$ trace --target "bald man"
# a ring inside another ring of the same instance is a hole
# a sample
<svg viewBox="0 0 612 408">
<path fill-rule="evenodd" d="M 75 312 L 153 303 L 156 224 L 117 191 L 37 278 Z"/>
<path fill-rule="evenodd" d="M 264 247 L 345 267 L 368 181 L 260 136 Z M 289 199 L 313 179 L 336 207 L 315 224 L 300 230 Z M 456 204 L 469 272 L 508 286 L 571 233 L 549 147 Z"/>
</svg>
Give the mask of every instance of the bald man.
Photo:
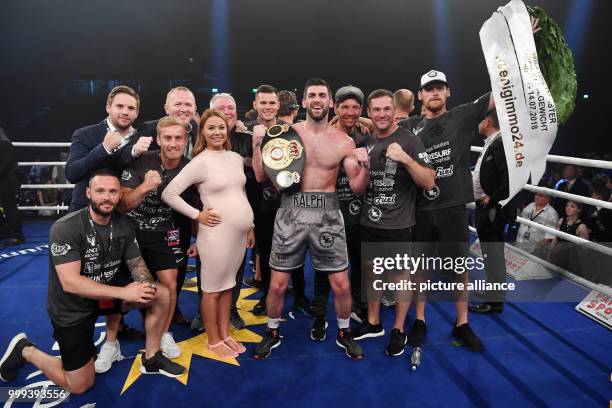
<svg viewBox="0 0 612 408">
<path fill-rule="evenodd" d="M 396 112 L 394 118 L 394 126 L 400 121 L 408 118 L 414 109 L 414 95 L 410 90 L 406 89 L 398 89 L 393 96 L 394 103 L 396 108 Z"/>
</svg>

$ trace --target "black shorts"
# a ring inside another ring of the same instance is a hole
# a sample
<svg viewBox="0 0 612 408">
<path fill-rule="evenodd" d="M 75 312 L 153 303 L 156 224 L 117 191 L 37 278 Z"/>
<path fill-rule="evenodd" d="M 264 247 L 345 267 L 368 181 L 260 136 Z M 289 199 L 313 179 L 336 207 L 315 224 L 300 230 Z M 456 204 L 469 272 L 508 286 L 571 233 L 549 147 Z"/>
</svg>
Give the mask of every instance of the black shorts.
<svg viewBox="0 0 612 408">
<path fill-rule="evenodd" d="M 426 256 L 434 256 L 436 243 L 438 243 L 439 249 L 439 256 L 444 257 L 469 257 L 469 251 L 468 241 L 469 237 L 469 218 L 468 209 L 463 205 L 439 209 L 424 211 L 416 211 L 415 243 L 417 243 L 416 250 Z"/>
<path fill-rule="evenodd" d="M 53 331 L 53 336 L 59 345 L 63 368 L 66 371 L 73 371 L 83 367 L 93 358 L 96 356 L 96 350 L 93 338 L 94 334 L 95 323 L 99 315 L 94 313 L 73 326 L 67 327 L 56 326 L 52 321 Z"/>
<path fill-rule="evenodd" d="M 369 242 L 412 242 L 414 238 L 414 228 L 412 227 L 401 229 L 384 229 L 361 226 L 359 231 L 360 235 L 360 240 L 362 243 Z"/>
<path fill-rule="evenodd" d="M 142 256 L 150 271 L 154 274 L 158 271 L 169 269 L 177 269 L 185 265 L 187 261 L 187 257 L 185 253 L 182 245 L 168 246 L 167 241 L 167 231 L 140 231 L 136 230 L 136 236 Z"/>
</svg>

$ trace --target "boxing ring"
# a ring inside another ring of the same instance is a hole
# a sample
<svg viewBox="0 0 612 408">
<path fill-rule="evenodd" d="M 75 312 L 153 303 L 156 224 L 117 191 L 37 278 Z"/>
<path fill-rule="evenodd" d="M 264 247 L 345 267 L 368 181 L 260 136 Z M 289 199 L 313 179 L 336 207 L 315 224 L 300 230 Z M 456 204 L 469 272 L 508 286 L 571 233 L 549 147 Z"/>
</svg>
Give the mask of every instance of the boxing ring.
<svg viewBox="0 0 612 408">
<path fill-rule="evenodd" d="M 452 303 L 435 302 L 427 305 L 428 337 L 423 349 L 423 362 L 416 372 L 410 370 L 409 351 L 397 359 L 384 356 L 387 337 L 362 341 L 365 357 L 360 363 L 347 359 L 334 343 L 335 325 L 332 302 L 328 306 L 328 339 L 324 342 L 312 342 L 307 335 L 313 320 L 303 315 L 290 316 L 282 323 L 283 343 L 266 361 L 256 361 L 251 356 L 254 342 L 264 331 L 265 318 L 256 319 L 248 312 L 260 297 L 255 289 L 243 288 L 239 308 L 248 326 L 239 332 L 249 350 L 233 362 L 218 361 L 198 354 L 199 335 L 183 327 L 175 328 L 175 338 L 184 350 L 189 349 L 189 377 L 183 382 L 156 376 L 137 377 L 133 375 L 135 357 L 142 344 L 125 341 L 121 345 L 125 359 L 116 363 L 108 373 L 97 376 L 93 390 L 82 396 L 70 396 L 68 401 L 56 401 L 61 406 L 160 406 L 170 404 L 181 406 L 291 405 L 295 406 L 362 405 L 422 404 L 426 406 L 448 404 L 456 406 L 515 406 L 522 403 L 531 406 L 607 406 L 610 400 L 611 334 L 609 329 L 575 311 L 576 302 L 510 302 L 501 315 L 470 315 L 470 323 L 485 345 L 485 353 L 470 353 L 449 335 L 455 312 Z M 4 299 L 0 319 L 0 348 L 16 333 L 24 330 L 46 353 L 59 354 L 51 334 L 51 326 L 44 312 L 48 270 L 47 239 L 51 221 L 39 221 L 25 224 L 26 243 L 0 252 L 0 297 Z M 612 297 L 609 286 L 597 284 L 507 243 L 514 251 L 553 272 L 552 283 L 582 297 L 593 291 Z M 612 248 L 558 231 L 519 217 L 517 222 L 546 232 L 607 256 L 612 256 Z M 528 185 L 524 189 L 612 210 L 612 203 Z M 612 170 L 612 162 L 549 155 L 547 161 Z M 179 300 L 181 309 L 188 318 L 195 314 L 198 301 L 194 288 L 184 288 Z M 47 379 L 29 365 L 11 387 L 28 388 Z M 69 148 L 69 143 L 14 142 L 16 148 Z M 21 189 L 71 189 L 73 184 L 22 184 Z M 68 206 L 19 206 L 21 211 L 42 210 L 65 211 Z M 384 307 L 380 318 L 385 327 L 390 327 L 394 311 Z M 65 162 L 19 162 L 19 166 L 64 166 Z M 141 329 L 142 323 L 137 312 L 125 315 L 129 325 Z M 307 295 L 312 299 L 312 269 L 308 261 L 306 268 Z M 104 326 L 102 318 L 95 329 L 96 345 L 104 340 Z M 411 310 L 406 327 L 410 327 L 413 319 Z M 284 317 L 292 304 L 288 299 Z M 544 281 L 538 280 L 532 283 L 540 286 Z M 55 406 L 50 403 L 33 406 Z M 474 153 L 482 148 L 472 147 Z"/>
</svg>

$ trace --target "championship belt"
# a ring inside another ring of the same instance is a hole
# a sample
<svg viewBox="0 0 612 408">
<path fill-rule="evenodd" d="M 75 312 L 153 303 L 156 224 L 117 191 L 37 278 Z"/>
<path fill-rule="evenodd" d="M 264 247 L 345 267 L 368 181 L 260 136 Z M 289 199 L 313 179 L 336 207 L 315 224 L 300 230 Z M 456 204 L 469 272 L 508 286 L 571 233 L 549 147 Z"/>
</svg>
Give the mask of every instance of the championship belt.
<svg viewBox="0 0 612 408">
<path fill-rule="evenodd" d="M 273 126 L 268 129 L 262 143 L 261 150 L 265 174 L 269 177 L 279 192 L 295 189 L 299 187 L 304 169 L 305 159 L 305 153 L 301 137 L 287 124 Z"/>
</svg>

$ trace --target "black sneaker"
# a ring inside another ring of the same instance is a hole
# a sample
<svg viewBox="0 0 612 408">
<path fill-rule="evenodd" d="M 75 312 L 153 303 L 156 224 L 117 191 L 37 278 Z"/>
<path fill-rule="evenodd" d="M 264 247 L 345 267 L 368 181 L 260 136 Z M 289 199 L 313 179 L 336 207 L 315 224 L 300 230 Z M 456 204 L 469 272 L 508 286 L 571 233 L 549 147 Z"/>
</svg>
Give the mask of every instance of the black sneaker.
<svg viewBox="0 0 612 408">
<path fill-rule="evenodd" d="M 405 346 L 407 342 L 407 338 L 406 334 L 401 332 L 398 328 L 393 328 L 391 332 L 389 343 L 386 349 L 386 354 L 390 356 L 400 356 L 404 351 Z"/>
<path fill-rule="evenodd" d="M 241 330 L 245 327 L 245 323 L 244 321 L 239 314 L 237 309 L 232 309 L 230 315 L 230 323 L 233 328 L 237 330 Z"/>
<path fill-rule="evenodd" d="M 349 358 L 359 360 L 363 358 L 363 351 L 361 347 L 355 340 L 352 334 L 350 329 L 339 329 L 336 341 L 336 344 L 340 347 L 344 349 L 346 353 Z"/>
<path fill-rule="evenodd" d="M 352 338 L 356 340 L 361 340 L 361 339 L 377 337 L 384 336 L 385 332 L 381 324 L 374 325 L 370 324 L 366 319 L 365 321 L 354 329 L 352 333 Z"/>
<path fill-rule="evenodd" d="M 271 350 L 277 347 L 281 344 L 281 340 L 279 330 L 275 329 L 267 328 L 264 336 L 260 343 L 255 346 L 254 353 L 254 359 L 262 359 L 267 358 L 271 354 Z"/>
<path fill-rule="evenodd" d="M 324 341 L 326 338 L 326 330 L 328 327 L 328 323 L 325 316 L 316 316 L 312 327 L 310 331 L 310 338 L 314 341 Z"/>
<path fill-rule="evenodd" d="M 468 347 L 470 351 L 477 352 L 483 352 L 484 348 L 481 341 L 474 332 L 473 332 L 468 323 L 466 323 L 458 327 L 456 325 L 452 331 L 452 335 L 460 340 Z"/>
<path fill-rule="evenodd" d="M 416 319 L 407 335 L 407 342 L 410 346 L 415 347 L 420 347 L 424 343 L 427 333 L 427 328 L 426 323 L 422 320 Z"/>
<path fill-rule="evenodd" d="M 262 316 L 266 315 L 266 300 L 263 298 L 259 300 L 259 301 L 254 307 L 251 311 L 252 314 L 256 316 Z"/>
<path fill-rule="evenodd" d="M 22 352 L 25 347 L 31 346 L 35 347 L 35 345 L 28 340 L 25 333 L 20 333 L 12 338 L 0 362 L 0 380 L 7 382 L 14 381 L 17 377 L 19 368 L 21 368 L 27 361 L 22 357 Z"/>
<path fill-rule="evenodd" d="M 294 301 L 293 308 L 301 312 L 310 317 L 314 316 L 314 309 L 311 303 L 308 299 L 304 297 L 305 298 L 296 298 Z"/>
<path fill-rule="evenodd" d="M 175 378 L 179 377 L 185 374 L 186 371 L 184 367 L 172 361 L 164 356 L 160 350 L 150 359 L 146 359 L 144 351 L 141 355 L 141 360 L 142 362 L 139 371 L 143 374 L 160 374 L 168 377 Z"/>
<path fill-rule="evenodd" d="M 263 289 L 263 284 L 262 280 L 258 280 L 254 278 L 256 277 L 250 277 L 252 278 L 247 278 L 243 279 L 243 283 L 247 286 L 258 289 Z"/>
</svg>

